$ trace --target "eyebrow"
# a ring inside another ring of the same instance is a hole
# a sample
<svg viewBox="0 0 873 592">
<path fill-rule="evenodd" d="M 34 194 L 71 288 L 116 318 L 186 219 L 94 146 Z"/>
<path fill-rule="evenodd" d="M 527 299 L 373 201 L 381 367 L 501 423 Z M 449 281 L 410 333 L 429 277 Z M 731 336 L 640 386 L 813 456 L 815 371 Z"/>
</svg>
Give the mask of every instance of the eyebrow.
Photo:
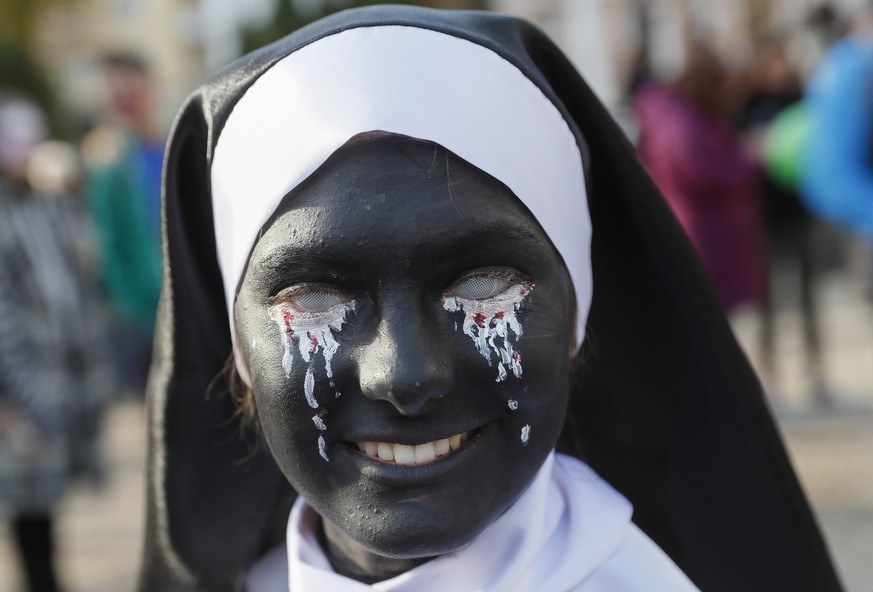
<svg viewBox="0 0 873 592">
<path fill-rule="evenodd" d="M 331 249 L 315 251 L 305 249 L 297 249 L 283 246 L 266 253 L 258 264 L 258 269 L 267 272 L 281 271 L 291 267 L 304 271 L 328 268 L 339 273 L 352 273 L 359 270 L 352 256 L 345 255 L 356 252 L 354 248 L 335 249 L 331 255 Z M 486 227 L 452 241 L 449 245 L 439 249 L 437 255 L 444 258 L 451 258 L 479 248 L 503 242 L 514 248 L 522 248 L 530 242 L 542 243 L 544 239 L 527 229 L 516 225 L 507 225 L 499 227 Z"/>
<path fill-rule="evenodd" d="M 539 243 L 544 239 L 526 229 L 515 225 L 508 225 L 500 228 L 488 227 L 454 241 L 442 252 L 446 256 L 452 256 L 463 252 L 503 241 L 519 246 L 519 240 L 522 245 L 529 241 Z"/>
<path fill-rule="evenodd" d="M 328 255 L 321 252 L 315 253 L 287 247 L 281 247 L 269 252 L 258 264 L 258 269 L 269 272 L 281 271 L 289 267 L 304 269 L 321 268 L 325 267 L 342 271 L 351 271 L 356 268 L 352 263 L 344 258 L 340 258 Z"/>
</svg>

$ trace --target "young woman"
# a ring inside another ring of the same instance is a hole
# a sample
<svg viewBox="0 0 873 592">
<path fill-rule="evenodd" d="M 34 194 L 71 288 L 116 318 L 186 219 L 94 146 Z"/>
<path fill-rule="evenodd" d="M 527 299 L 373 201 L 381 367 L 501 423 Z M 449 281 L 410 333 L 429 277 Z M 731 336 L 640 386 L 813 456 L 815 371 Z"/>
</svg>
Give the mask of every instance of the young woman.
<svg viewBox="0 0 873 592">
<path fill-rule="evenodd" d="M 165 183 L 165 284 L 152 382 L 148 530 L 140 586 L 142 590 L 683 590 L 837 590 L 838 582 L 761 396 L 689 246 L 615 125 L 563 55 L 536 28 L 495 14 L 378 7 L 331 16 L 236 63 L 195 93 L 180 113 L 169 146 Z M 253 449 L 241 425 L 255 420 L 263 445 Z M 223 395 L 223 386 L 239 389 L 241 403 Z"/>
</svg>

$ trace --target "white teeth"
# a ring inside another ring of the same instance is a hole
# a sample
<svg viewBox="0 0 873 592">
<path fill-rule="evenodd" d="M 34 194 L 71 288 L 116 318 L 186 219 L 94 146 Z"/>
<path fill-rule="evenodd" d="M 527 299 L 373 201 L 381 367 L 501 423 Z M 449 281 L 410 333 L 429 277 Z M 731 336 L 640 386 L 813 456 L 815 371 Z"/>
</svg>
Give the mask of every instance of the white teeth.
<svg viewBox="0 0 873 592">
<path fill-rule="evenodd" d="M 441 439 L 434 442 L 434 451 L 436 456 L 440 456 L 445 454 L 449 452 L 450 448 L 449 439 Z"/>
<path fill-rule="evenodd" d="M 394 459 L 397 464 L 409 465 L 415 463 L 415 455 L 414 448 L 411 446 L 396 444 L 394 447 Z"/>
<path fill-rule="evenodd" d="M 469 439 L 469 435 L 465 433 L 427 443 L 416 445 L 407 445 L 382 442 L 360 442 L 356 444 L 357 448 L 368 456 L 386 462 L 405 465 L 427 464 L 458 449 Z"/>
<path fill-rule="evenodd" d="M 435 459 L 435 451 L 433 443 L 425 443 L 427 444 L 418 445 L 414 447 L 415 464 L 420 464 L 431 461 Z"/>
<path fill-rule="evenodd" d="M 378 457 L 383 460 L 388 461 L 394 461 L 394 447 L 388 443 L 378 442 L 377 445 L 377 449 Z"/>
</svg>

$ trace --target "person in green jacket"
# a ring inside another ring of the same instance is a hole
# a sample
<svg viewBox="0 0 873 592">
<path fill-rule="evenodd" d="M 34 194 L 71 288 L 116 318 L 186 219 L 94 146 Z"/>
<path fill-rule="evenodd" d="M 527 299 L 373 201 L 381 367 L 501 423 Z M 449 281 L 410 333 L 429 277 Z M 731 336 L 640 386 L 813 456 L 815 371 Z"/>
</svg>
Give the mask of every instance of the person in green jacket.
<svg viewBox="0 0 873 592">
<path fill-rule="evenodd" d="M 132 55 L 113 55 L 105 59 L 108 98 L 109 120 L 106 125 L 95 130 L 85 139 L 83 150 L 89 168 L 86 184 L 87 205 L 95 231 L 102 289 L 114 321 L 114 341 L 120 384 L 137 392 L 143 389 L 150 361 L 151 343 L 161 284 L 160 217 L 160 185 L 164 142 L 154 123 L 151 87 L 146 64 Z"/>
</svg>

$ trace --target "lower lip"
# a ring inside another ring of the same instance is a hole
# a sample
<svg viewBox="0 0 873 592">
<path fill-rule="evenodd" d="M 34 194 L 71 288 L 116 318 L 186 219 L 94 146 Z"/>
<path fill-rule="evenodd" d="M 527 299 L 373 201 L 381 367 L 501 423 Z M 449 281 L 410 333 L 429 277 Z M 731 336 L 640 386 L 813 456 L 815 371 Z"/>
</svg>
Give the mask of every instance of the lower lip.
<svg viewBox="0 0 873 592">
<path fill-rule="evenodd" d="M 344 457 L 357 466 L 363 477 L 374 481 L 396 485 L 405 485 L 426 481 L 438 480 L 472 457 L 476 453 L 476 449 L 481 446 L 484 440 L 490 437 L 493 431 L 493 424 L 489 423 L 471 432 L 468 440 L 459 448 L 426 464 L 414 465 L 389 464 L 369 456 L 356 448 L 347 445 L 338 447 Z"/>
</svg>

